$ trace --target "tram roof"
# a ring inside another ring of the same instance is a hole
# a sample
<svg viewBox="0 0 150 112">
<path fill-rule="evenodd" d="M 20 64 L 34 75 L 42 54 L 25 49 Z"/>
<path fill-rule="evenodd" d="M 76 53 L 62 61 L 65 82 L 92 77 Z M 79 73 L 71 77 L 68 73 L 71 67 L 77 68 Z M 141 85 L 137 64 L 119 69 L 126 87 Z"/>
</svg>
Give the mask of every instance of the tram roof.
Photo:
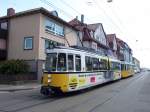
<svg viewBox="0 0 150 112">
<path fill-rule="evenodd" d="M 121 61 L 117 59 L 111 58 L 110 56 L 109 60 L 115 62 L 120 62 L 121 64 Z"/>
<path fill-rule="evenodd" d="M 72 47 L 58 46 L 57 46 L 52 49 L 48 49 L 47 48 L 46 53 L 49 53 L 55 49 L 60 49 L 71 50 L 78 51 L 82 52 L 95 54 L 99 55 L 103 57 L 107 57 L 104 55 L 103 55 L 99 52 L 95 51 L 95 50 L 83 47 L 72 46 Z"/>
<path fill-rule="evenodd" d="M 135 64 L 131 63 L 125 61 L 121 61 L 122 64 L 134 65 Z"/>
</svg>

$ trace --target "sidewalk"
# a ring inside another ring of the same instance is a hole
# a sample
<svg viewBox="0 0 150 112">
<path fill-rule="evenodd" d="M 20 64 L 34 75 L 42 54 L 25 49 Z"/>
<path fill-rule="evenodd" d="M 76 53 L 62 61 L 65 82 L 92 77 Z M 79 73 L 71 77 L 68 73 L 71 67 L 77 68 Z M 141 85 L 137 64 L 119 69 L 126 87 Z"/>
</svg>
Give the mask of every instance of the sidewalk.
<svg viewBox="0 0 150 112">
<path fill-rule="evenodd" d="M 10 92 L 24 90 L 29 90 L 36 89 L 41 87 L 41 84 L 37 83 L 26 83 L 28 84 L 14 85 L 6 85 L 0 84 L 0 91 L 6 91 Z"/>
</svg>

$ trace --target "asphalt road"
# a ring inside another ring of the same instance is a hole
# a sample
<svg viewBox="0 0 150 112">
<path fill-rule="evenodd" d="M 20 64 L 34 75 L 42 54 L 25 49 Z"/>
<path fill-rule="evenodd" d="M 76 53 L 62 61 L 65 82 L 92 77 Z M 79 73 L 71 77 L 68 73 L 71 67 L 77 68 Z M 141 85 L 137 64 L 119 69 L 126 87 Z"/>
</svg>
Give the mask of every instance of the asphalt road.
<svg viewBox="0 0 150 112">
<path fill-rule="evenodd" d="M 150 112 L 150 72 L 142 72 L 141 74 L 137 74 L 132 77 L 125 79 L 109 84 L 90 89 L 82 92 L 73 93 L 60 96 L 52 96 L 46 97 L 40 94 L 38 89 L 22 91 L 10 92 L 1 92 L 0 95 L 0 112 Z"/>
</svg>

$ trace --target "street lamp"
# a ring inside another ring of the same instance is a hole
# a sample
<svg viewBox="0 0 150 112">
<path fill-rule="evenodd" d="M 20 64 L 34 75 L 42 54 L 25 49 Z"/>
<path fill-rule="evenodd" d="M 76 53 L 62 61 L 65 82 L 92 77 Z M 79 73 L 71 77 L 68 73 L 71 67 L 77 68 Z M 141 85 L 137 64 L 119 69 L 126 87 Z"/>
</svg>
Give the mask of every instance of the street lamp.
<svg viewBox="0 0 150 112">
<path fill-rule="evenodd" d="M 112 2 L 114 0 L 107 0 L 108 3 Z"/>
</svg>

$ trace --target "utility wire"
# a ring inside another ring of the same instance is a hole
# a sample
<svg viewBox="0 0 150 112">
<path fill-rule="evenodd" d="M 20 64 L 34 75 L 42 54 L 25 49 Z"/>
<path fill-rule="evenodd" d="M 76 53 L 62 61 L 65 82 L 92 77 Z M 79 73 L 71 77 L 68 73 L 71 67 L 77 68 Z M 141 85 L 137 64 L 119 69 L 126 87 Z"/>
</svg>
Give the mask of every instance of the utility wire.
<svg viewBox="0 0 150 112">
<path fill-rule="evenodd" d="M 46 0 L 39 0 L 42 2 L 50 6 L 52 6 L 56 11 L 56 9 L 62 12 L 65 12 L 63 13 L 69 17 L 71 17 L 71 20 L 73 16 L 71 16 L 71 15 L 67 13 L 63 10 L 57 7 L 50 2 Z M 67 36 L 63 36 L 66 38 L 64 38 L 66 41 L 68 45 L 69 47 L 70 45 L 70 44 L 66 37 Z M 71 30 L 71 31 L 65 33 L 65 35 L 67 35 L 74 31 L 75 30 Z M 79 40 L 81 43 L 82 45 L 82 41 L 81 41 L 79 36 L 78 35 Z"/>
<path fill-rule="evenodd" d="M 116 18 L 120 24 L 126 31 L 127 33 L 132 35 L 132 36 L 136 37 L 132 34 L 131 33 L 125 26 L 118 15 L 114 10 L 115 9 L 111 8 L 113 10 L 111 10 L 113 14 L 113 16 L 114 14 Z M 137 39 L 133 39 L 131 40 L 135 40 Z M 125 38 L 128 40 L 126 37 Z M 131 38 L 130 37 L 130 39 L 131 39 Z"/>
<path fill-rule="evenodd" d="M 107 18 L 107 20 L 108 18 L 110 22 L 111 20 L 111 22 L 118 30 L 124 34 L 124 33 L 121 29 L 113 20 L 106 12 L 99 4 L 96 0 L 93 0 L 93 1 L 99 10 L 102 10 L 103 12 Z"/>
<path fill-rule="evenodd" d="M 58 0 L 61 2 L 71 9 L 78 14 L 81 15 L 81 12 L 80 12 L 74 8 L 68 3 L 63 0 Z M 91 21 L 88 17 L 87 20 L 92 22 L 92 19 Z"/>
<path fill-rule="evenodd" d="M 39 0 L 42 2 L 52 7 L 56 10 L 62 13 L 63 13 L 63 15 L 67 16 L 69 18 L 73 19 L 74 17 L 68 13 L 61 9 L 55 6 L 52 2 L 45 0 Z"/>
</svg>

